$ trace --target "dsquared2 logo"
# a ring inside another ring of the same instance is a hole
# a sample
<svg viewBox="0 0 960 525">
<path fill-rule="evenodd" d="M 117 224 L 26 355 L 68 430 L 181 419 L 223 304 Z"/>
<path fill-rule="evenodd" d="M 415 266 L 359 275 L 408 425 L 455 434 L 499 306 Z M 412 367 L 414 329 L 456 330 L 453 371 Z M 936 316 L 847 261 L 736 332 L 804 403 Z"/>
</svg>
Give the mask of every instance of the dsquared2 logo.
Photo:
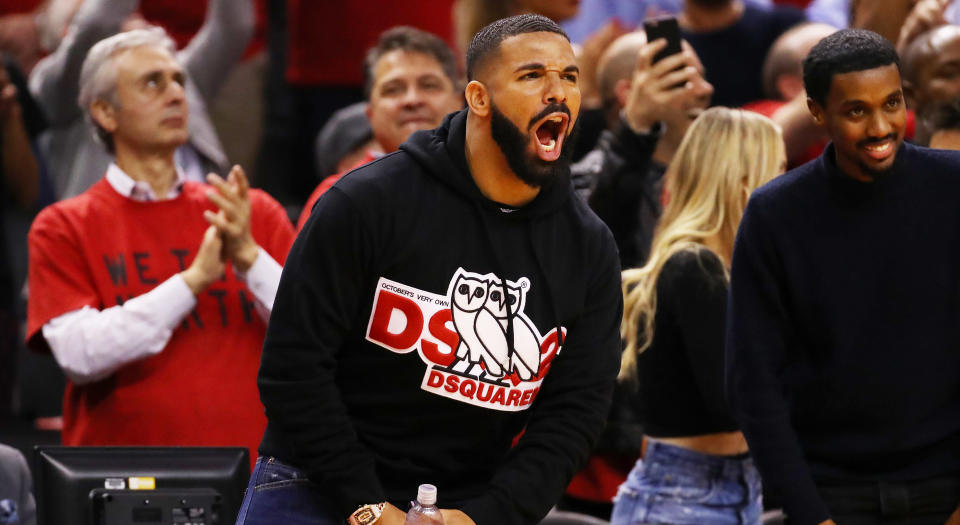
<svg viewBox="0 0 960 525">
<path fill-rule="evenodd" d="M 477 274 L 459 268 L 451 278 L 446 295 L 438 295 L 382 278 L 378 282 L 366 336 L 367 340 L 396 353 L 409 353 L 416 349 L 427 366 L 421 385 L 423 390 L 469 404 L 502 411 L 519 411 L 527 409 L 534 400 L 553 360 L 560 352 L 555 328 L 543 337 L 525 312 L 526 297 L 531 285 L 526 277 L 506 282 L 506 292 L 495 274 Z M 508 327 L 512 324 L 513 335 L 512 351 L 507 339 Z"/>
</svg>

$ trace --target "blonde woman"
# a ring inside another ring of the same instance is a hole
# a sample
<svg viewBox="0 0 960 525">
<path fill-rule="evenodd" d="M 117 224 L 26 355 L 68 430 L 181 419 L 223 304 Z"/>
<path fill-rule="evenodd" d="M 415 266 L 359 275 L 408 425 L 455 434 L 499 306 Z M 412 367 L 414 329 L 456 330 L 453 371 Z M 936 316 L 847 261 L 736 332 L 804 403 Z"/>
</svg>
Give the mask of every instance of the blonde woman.
<svg viewBox="0 0 960 525">
<path fill-rule="evenodd" d="M 621 332 L 626 342 L 620 380 L 635 381 L 639 389 L 639 414 L 649 441 L 643 460 L 639 460 L 617 494 L 612 517 L 613 525 L 667 523 L 681 525 L 758 524 L 762 508 L 759 476 L 747 453 L 747 444 L 725 403 L 723 387 L 724 330 L 729 267 L 735 234 L 750 192 L 786 169 L 784 145 L 779 128 L 766 117 L 740 110 L 718 107 L 707 110 L 691 125 L 666 173 L 666 189 L 670 199 L 658 223 L 647 265 L 623 272 L 625 308 Z"/>
</svg>

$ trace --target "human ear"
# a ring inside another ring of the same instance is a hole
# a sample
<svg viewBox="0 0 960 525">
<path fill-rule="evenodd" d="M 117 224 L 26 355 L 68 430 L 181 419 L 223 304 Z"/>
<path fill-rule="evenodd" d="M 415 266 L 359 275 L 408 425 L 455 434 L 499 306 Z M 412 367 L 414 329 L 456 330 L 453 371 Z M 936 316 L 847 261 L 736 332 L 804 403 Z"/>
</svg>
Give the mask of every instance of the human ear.
<svg viewBox="0 0 960 525">
<path fill-rule="evenodd" d="M 471 112 L 480 117 L 486 117 L 490 115 L 491 107 L 489 92 L 486 86 L 481 82 L 474 80 L 467 84 L 465 91 L 465 97 L 467 106 Z"/>
<path fill-rule="evenodd" d="M 90 106 L 90 112 L 91 116 L 96 123 L 107 132 L 112 133 L 116 132 L 117 126 L 116 117 L 114 107 L 108 102 L 101 99 L 96 99 Z"/>
<path fill-rule="evenodd" d="M 807 106 L 812 116 L 814 121 L 817 125 L 821 127 L 825 125 L 824 116 L 824 110 L 821 105 L 812 99 L 813 98 L 807 97 Z"/>
</svg>

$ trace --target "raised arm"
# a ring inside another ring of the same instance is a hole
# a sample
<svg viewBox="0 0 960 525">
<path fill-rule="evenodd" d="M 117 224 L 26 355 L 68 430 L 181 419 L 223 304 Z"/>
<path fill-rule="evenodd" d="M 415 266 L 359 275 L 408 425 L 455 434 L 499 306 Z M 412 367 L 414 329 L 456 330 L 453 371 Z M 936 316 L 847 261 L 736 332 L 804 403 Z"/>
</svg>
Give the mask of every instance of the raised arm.
<svg viewBox="0 0 960 525">
<path fill-rule="evenodd" d="M 88 52 L 97 42 L 119 32 L 125 19 L 139 7 L 139 0 L 86 0 L 76 14 L 64 39 L 53 53 L 39 62 L 30 75 L 29 84 L 30 90 L 43 110 L 52 126 L 60 126 L 69 124 L 81 117 L 82 113 L 78 105 L 79 83 L 82 64 Z"/>
<path fill-rule="evenodd" d="M 210 0 L 204 24 L 188 45 L 177 55 L 192 81 L 208 104 L 213 100 L 233 67 L 239 62 L 254 32 L 255 24 L 254 0 Z"/>
</svg>

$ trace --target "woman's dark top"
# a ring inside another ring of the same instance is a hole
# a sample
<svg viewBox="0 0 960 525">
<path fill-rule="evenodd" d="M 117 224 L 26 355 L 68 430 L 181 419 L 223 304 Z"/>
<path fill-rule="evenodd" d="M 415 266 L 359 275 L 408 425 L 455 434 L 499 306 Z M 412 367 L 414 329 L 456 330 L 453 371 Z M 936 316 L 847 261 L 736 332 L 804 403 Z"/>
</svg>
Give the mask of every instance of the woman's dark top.
<svg viewBox="0 0 960 525">
<path fill-rule="evenodd" d="M 638 379 L 639 385 L 638 408 L 646 434 L 657 437 L 681 437 L 739 430 L 726 403 L 724 392 L 724 348 L 727 293 L 727 280 L 722 261 L 710 250 L 702 248 L 698 250 L 684 250 L 673 255 L 664 264 L 657 283 L 657 303 L 652 344 L 638 357 Z"/>
</svg>

